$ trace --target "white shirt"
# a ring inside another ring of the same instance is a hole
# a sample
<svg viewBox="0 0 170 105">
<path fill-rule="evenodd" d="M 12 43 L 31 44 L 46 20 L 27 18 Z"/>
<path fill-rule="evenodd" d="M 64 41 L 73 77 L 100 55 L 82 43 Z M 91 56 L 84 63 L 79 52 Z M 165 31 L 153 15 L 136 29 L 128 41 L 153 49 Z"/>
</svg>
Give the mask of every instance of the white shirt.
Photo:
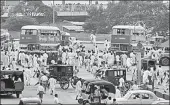
<svg viewBox="0 0 170 105">
<path fill-rule="evenodd" d="M 59 104 L 59 100 L 56 96 L 54 99 L 54 103 L 57 104 Z"/>
<path fill-rule="evenodd" d="M 43 91 L 44 93 L 44 87 L 40 85 L 39 85 L 37 90 L 38 92 Z"/>
<path fill-rule="evenodd" d="M 79 80 L 76 84 L 76 89 L 77 91 L 81 90 L 81 81 Z"/>
<path fill-rule="evenodd" d="M 132 87 L 132 90 L 138 90 L 139 89 L 138 85 L 134 84 Z"/>
<path fill-rule="evenodd" d="M 116 55 L 116 61 L 120 61 L 120 56 L 118 55 Z"/>
<path fill-rule="evenodd" d="M 116 98 L 121 98 L 121 93 L 119 89 L 116 89 L 115 99 Z M 112 102 L 113 102 L 113 101 L 112 100 Z"/>
<path fill-rule="evenodd" d="M 147 70 L 145 70 L 143 76 L 143 78 L 148 78 L 148 77 L 150 74 L 151 73 Z"/>
<path fill-rule="evenodd" d="M 48 79 L 48 77 L 44 75 L 41 77 L 41 81 L 47 81 Z"/>
<path fill-rule="evenodd" d="M 164 70 L 162 68 L 158 68 L 159 75 L 163 76 L 164 74 Z"/>
<path fill-rule="evenodd" d="M 47 59 L 48 57 L 48 56 L 45 52 L 43 55 L 44 59 Z"/>
<path fill-rule="evenodd" d="M 123 78 L 120 78 L 119 81 L 120 85 L 119 83 L 119 86 L 122 87 L 124 82 L 125 82 Z"/>
<path fill-rule="evenodd" d="M 51 87 L 55 86 L 56 82 L 57 81 L 53 78 L 50 78 L 49 81 L 49 83 Z"/>
</svg>

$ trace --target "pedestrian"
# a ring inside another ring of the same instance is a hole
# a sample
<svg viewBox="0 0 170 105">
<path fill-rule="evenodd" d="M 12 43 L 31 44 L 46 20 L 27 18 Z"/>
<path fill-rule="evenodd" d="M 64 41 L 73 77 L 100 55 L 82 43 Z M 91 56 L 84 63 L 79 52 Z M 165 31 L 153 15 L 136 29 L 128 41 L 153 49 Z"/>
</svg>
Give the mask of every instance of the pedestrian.
<svg viewBox="0 0 170 105">
<path fill-rule="evenodd" d="M 49 91 L 52 96 L 55 92 L 55 87 L 56 81 L 53 77 L 49 77 L 51 78 L 48 80 L 49 87 Z"/>
<path fill-rule="evenodd" d="M 139 86 L 137 85 L 137 81 L 134 81 L 134 83 L 132 87 L 131 86 L 131 90 L 139 90 Z"/>
<path fill-rule="evenodd" d="M 67 54 L 65 49 L 62 53 L 62 63 L 65 64 L 66 64 Z"/>
<path fill-rule="evenodd" d="M 125 81 L 123 77 L 123 75 L 119 80 L 119 86 L 120 90 L 123 92 L 122 96 L 124 93 Z"/>
<path fill-rule="evenodd" d="M 116 58 L 116 63 L 117 67 L 119 67 L 120 59 L 120 57 L 117 53 Z"/>
<path fill-rule="evenodd" d="M 16 70 L 16 63 L 15 58 L 13 58 L 11 63 L 12 65 L 12 70 Z"/>
<path fill-rule="evenodd" d="M 161 68 L 161 65 L 159 65 L 158 70 L 157 70 L 159 74 L 158 79 L 158 84 L 161 85 L 163 81 L 164 71 L 165 73 L 164 69 Z"/>
<path fill-rule="evenodd" d="M 113 98 L 109 96 L 106 101 L 106 105 L 111 105 L 113 103 L 112 99 Z"/>
<path fill-rule="evenodd" d="M 137 79 L 137 65 L 135 64 L 133 64 L 132 68 L 131 66 L 132 77 L 132 81 L 136 81 Z"/>
<path fill-rule="evenodd" d="M 44 88 L 42 85 L 42 83 L 39 84 L 41 85 L 39 85 L 37 90 L 38 94 L 36 94 L 40 96 L 39 97 L 41 101 L 41 104 L 43 100 Z"/>
<path fill-rule="evenodd" d="M 151 78 L 152 82 L 152 89 L 153 91 L 156 86 L 157 88 L 157 76 L 156 67 L 154 67 L 153 70 L 152 72 L 151 70 L 152 74 Z"/>
<path fill-rule="evenodd" d="M 118 102 L 117 104 L 116 99 L 113 99 L 113 105 L 118 105 Z"/>
<path fill-rule="evenodd" d="M 81 78 L 79 78 L 76 84 L 76 94 L 77 92 L 76 96 L 76 100 L 81 96 L 81 92 L 82 88 Z"/>
<path fill-rule="evenodd" d="M 45 91 L 44 91 L 46 94 L 46 90 L 48 81 L 48 77 L 44 74 L 40 79 L 41 82 L 43 87 L 44 87 Z"/>
<path fill-rule="evenodd" d="M 116 90 L 115 98 L 121 98 L 121 92 L 119 88 L 119 85 L 118 87 L 117 85 Z"/>
<path fill-rule="evenodd" d="M 149 68 L 150 69 L 149 67 L 148 69 L 143 72 L 143 84 L 146 85 L 149 83 L 149 79 L 148 78 L 150 74 Z"/>
<path fill-rule="evenodd" d="M 46 66 L 47 65 L 48 53 L 47 55 L 46 50 L 44 54 L 43 53 L 43 57 L 45 65 Z"/>
<path fill-rule="evenodd" d="M 122 55 L 122 59 L 123 61 L 122 60 L 123 67 L 126 67 L 127 65 L 127 55 L 125 53 Z"/>
<path fill-rule="evenodd" d="M 58 94 L 55 94 L 54 97 L 54 103 L 55 105 L 59 105 L 60 103 L 59 104 Z"/>
</svg>

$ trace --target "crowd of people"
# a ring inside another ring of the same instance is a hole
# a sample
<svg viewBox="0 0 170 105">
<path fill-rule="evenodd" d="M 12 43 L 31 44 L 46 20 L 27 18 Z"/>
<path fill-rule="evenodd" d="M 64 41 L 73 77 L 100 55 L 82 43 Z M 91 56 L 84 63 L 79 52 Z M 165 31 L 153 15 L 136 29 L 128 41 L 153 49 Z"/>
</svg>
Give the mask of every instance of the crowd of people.
<svg viewBox="0 0 170 105">
<path fill-rule="evenodd" d="M 93 50 L 86 50 L 86 48 L 76 39 L 75 41 L 71 40 L 70 41 L 69 46 L 65 46 L 65 47 L 60 46 L 57 54 L 53 53 L 47 53 L 47 52 L 36 54 L 32 54 L 32 53 L 15 50 L 7 51 L 1 51 L 1 62 L 3 62 L 3 69 L 1 70 L 9 69 L 14 70 L 18 70 L 18 65 L 22 66 L 24 70 L 24 77 L 25 85 L 27 86 L 31 85 L 31 83 L 30 78 L 35 77 L 39 79 L 38 83 L 34 85 L 40 84 L 40 87 L 38 87 L 38 93 L 42 101 L 43 96 L 42 94 L 46 93 L 47 87 L 49 87 L 49 90 L 51 95 L 55 95 L 55 97 L 59 97 L 56 95 L 55 88 L 56 80 L 52 77 L 48 77 L 48 72 L 45 68 L 48 64 L 52 64 L 59 63 L 67 65 L 72 65 L 74 68 L 74 76 L 76 76 L 79 71 L 83 67 L 89 72 L 96 76 L 97 71 L 101 69 L 108 68 L 112 69 L 115 65 L 118 68 L 126 68 L 128 72 L 131 72 L 132 76 L 132 81 L 136 82 L 133 84 L 132 89 L 139 89 L 136 87 L 138 87 L 136 83 L 137 79 L 137 62 L 135 52 L 132 51 L 130 54 L 125 53 L 119 54 L 118 54 L 113 51 L 109 51 L 109 43 L 107 39 L 105 40 L 104 45 L 104 50 L 99 50 L 97 45 L 96 42 L 96 37 L 93 33 L 90 37 L 93 44 Z M 157 69 L 152 67 L 145 69 L 147 70 L 142 70 L 142 76 L 143 84 L 148 84 L 150 80 L 151 81 L 153 82 L 153 88 L 159 86 L 157 85 L 162 85 L 164 88 L 164 90 L 168 90 L 169 80 L 169 76 L 168 71 L 163 70 L 160 65 Z M 153 49 L 148 52 L 147 56 L 158 61 L 161 54 L 162 50 L 158 49 Z M 80 94 L 81 86 L 80 84 L 77 84 L 77 88 L 75 89 L 79 92 L 76 94 Z M 116 93 L 121 93 L 120 90 L 121 86 L 118 86 L 117 90 L 115 91 L 119 91 Z M 124 83 L 124 80 L 120 80 L 119 79 L 120 85 Z M 117 94 L 116 97 L 121 97 L 122 95 Z"/>
</svg>

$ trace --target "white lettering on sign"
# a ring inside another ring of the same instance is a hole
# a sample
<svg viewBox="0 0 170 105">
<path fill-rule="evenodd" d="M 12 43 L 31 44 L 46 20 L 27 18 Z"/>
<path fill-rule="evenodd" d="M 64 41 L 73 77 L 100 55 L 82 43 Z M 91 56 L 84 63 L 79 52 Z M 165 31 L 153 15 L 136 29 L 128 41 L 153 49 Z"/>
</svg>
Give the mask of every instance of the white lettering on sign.
<svg viewBox="0 0 170 105">
<path fill-rule="evenodd" d="M 50 42 L 54 42 L 55 39 L 54 36 L 50 36 L 48 37 L 49 41 Z"/>
<path fill-rule="evenodd" d="M 120 38 L 118 39 L 123 39 L 124 40 L 126 38 Z"/>
<path fill-rule="evenodd" d="M 26 39 L 33 39 L 30 37 L 26 37 Z"/>
<path fill-rule="evenodd" d="M 42 42 L 46 42 L 47 40 L 47 38 L 43 36 L 39 36 L 39 41 Z"/>
</svg>

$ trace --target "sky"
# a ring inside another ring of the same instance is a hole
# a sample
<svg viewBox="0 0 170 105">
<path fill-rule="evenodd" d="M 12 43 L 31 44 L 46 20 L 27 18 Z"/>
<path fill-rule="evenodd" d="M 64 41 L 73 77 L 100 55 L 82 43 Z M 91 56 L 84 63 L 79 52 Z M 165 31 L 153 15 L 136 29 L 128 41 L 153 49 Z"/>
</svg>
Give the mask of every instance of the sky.
<svg viewBox="0 0 170 105">
<path fill-rule="evenodd" d="M 65 3 L 74 3 L 78 4 L 76 3 L 85 4 L 89 4 L 89 1 L 87 0 L 82 1 L 84 0 L 79 1 L 81 0 L 74 1 L 70 0 L 71 1 L 65 1 Z M 48 1 L 43 1 L 44 4 L 48 5 L 54 3 L 50 0 Z M 103 3 L 101 4 L 107 4 L 109 1 L 110 0 L 106 1 L 108 0 L 104 1 L 100 1 L 100 0 L 98 2 L 99 4 Z M 55 4 L 62 4 L 62 1 L 54 1 Z M 93 4 L 95 4 L 95 0 L 93 0 L 92 3 Z"/>
</svg>

